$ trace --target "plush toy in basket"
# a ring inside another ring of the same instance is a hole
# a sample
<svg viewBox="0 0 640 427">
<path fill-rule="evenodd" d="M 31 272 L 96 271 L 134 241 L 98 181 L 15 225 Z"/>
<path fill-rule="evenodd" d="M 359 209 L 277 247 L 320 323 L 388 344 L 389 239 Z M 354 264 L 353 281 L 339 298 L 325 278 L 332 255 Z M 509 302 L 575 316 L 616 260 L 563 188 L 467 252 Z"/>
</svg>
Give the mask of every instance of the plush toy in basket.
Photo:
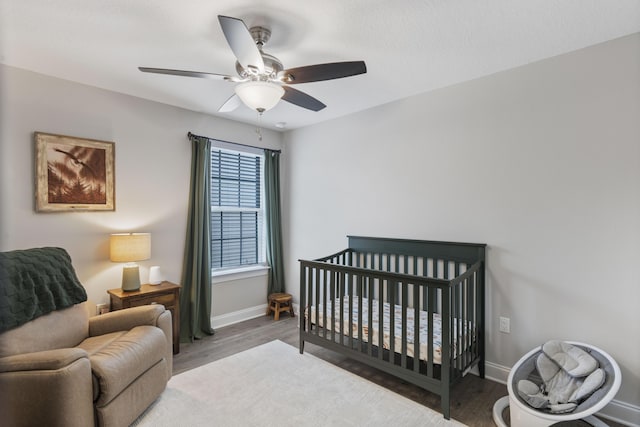
<svg viewBox="0 0 640 427">
<path fill-rule="evenodd" d="M 547 410 L 551 413 L 560 414 L 574 411 L 580 402 L 587 398 L 604 384 L 606 378 L 605 371 L 598 366 L 597 360 L 584 350 L 576 346 L 565 342 L 555 340 L 545 343 L 542 347 L 542 351 L 536 360 L 536 368 L 542 380 L 542 384 L 537 384 L 529 380 L 520 380 L 517 385 L 518 395 L 534 408 Z"/>
</svg>

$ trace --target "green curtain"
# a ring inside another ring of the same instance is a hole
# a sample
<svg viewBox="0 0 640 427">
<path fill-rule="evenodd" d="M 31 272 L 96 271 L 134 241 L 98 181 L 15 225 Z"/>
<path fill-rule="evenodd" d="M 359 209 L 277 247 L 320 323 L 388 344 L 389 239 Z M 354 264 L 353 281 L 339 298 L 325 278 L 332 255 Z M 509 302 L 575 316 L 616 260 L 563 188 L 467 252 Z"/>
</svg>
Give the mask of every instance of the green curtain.
<svg viewBox="0 0 640 427">
<path fill-rule="evenodd" d="M 279 162 L 280 152 L 265 149 L 265 210 L 266 234 L 266 254 L 267 262 L 270 267 L 268 282 L 268 295 L 272 293 L 285 292 L 284 268 L 282 244 L 281 212 L 280 209 L 280 169 Z"/>
<path fill-rule="evenodd" d="M 191 178 L 187 229 L 184 255 L 180 304 L 181 341 L 189 342 L 214 333 L 211 324 L 211 236 L 210 230 L 211 218 L 210 191 L 210 148 L 211 144 L 210 139 L 189 134 L 192 147 Z"/>
</svg>

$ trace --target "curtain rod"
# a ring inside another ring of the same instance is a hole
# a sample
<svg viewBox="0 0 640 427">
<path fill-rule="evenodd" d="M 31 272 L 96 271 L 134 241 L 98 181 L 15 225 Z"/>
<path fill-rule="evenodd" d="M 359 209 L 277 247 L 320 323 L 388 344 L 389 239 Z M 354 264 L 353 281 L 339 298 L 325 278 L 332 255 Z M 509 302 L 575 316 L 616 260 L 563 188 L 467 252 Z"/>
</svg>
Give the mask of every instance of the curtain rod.
<svg viewBox="0 0 640 427">
<path fill-rule="evenodd" d="M 213 140 L 219 141 L 224 143 L 251 148 L 263 150 L 269 150 L 273 152 L 281 153 L 281 150 L 277 150 L 263 147 L 254 146 L 246 144 L 239 143 L 222 140 L 216 138 L 212 138 L 204 136 L 194 134 L 190 132 L 188 132 L 188 137 L 191 138 L 192 136 L 202 138 L 207 138 Z"/>
</svg>

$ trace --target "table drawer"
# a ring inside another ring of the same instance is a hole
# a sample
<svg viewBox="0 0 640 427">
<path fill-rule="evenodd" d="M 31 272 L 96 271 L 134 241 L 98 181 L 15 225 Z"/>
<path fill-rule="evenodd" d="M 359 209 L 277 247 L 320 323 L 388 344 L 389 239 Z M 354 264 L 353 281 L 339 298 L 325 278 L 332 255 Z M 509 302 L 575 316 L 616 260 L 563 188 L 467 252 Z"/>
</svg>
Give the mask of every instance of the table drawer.
<svg viewBox="0 0 640 427">
<path fill-rule="evenodd" d="M 176 302 L 174 293 L 167 293 L 169 294 L 152 295 L 142 296 L 129 299 L 130 306 L 146 305 L 151 304 L 161 304 L 166 307 L 173 306 L 177 303 Z"/>
</svg>

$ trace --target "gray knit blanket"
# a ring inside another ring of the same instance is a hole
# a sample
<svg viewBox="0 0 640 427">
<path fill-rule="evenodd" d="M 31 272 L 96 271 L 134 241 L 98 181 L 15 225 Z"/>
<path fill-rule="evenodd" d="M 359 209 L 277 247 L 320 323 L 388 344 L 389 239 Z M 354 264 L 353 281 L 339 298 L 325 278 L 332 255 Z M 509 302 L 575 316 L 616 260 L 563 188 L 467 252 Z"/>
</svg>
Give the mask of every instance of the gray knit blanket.
<svg viewBox="0 0 640 427">
<path fill-rule="evenodd" d="M 86 291 L 78 279 L 72 264 L 69 254 L 63 248 L 46 247 L 4 252 L 0 252 L 0 333 L 19 326 L 29 321 L 53 311 L 62 309 L 87 300 Z"/>
</svg>

